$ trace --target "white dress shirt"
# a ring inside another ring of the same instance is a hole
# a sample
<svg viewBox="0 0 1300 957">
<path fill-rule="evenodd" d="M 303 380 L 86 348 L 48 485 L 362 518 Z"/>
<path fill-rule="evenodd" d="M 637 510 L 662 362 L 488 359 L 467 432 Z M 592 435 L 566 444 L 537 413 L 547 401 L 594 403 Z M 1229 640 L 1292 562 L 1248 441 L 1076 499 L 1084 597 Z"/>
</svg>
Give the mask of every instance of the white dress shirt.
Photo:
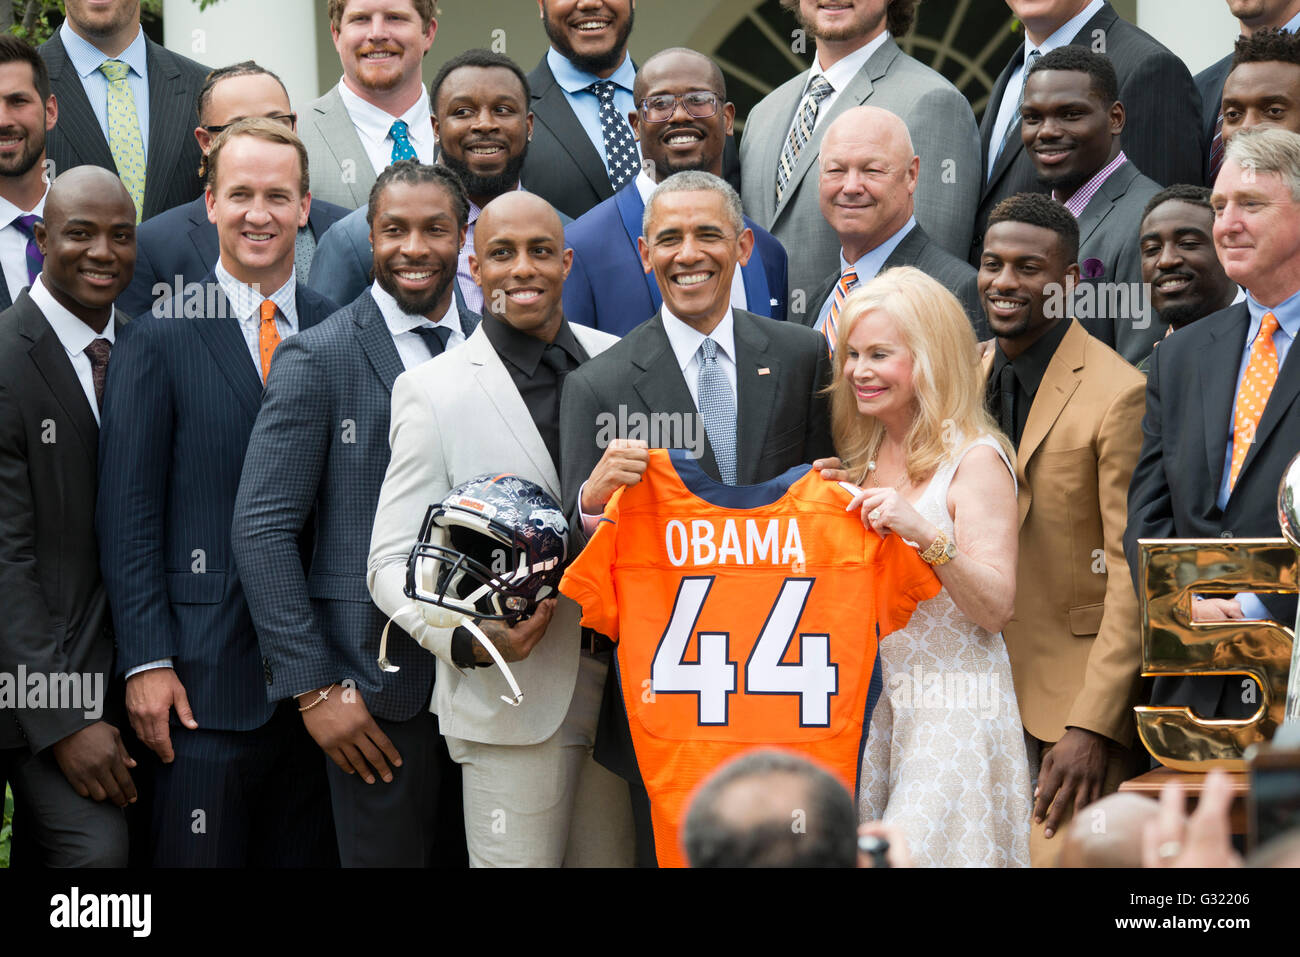
<svg viewBox="0 0 1300 957">
<path fill-rule="evenodd" d="M 747 295 L 745 289 L 743 271 L 738 264 L 733 274 L 730 303 L 733 308 L 744 310 L 748 310 Z M 657 185 L 644 170 L 637 175 L 634 181 L 644 206 L 648 205 L 650 197 Z"/>
<path fill-rule="evenodd" d="M 84 350 L 95 338 L 105 338 L 111 345 L 115 340 L 115 312 L 110 318 L 103 332 L 97 333 L 57 301 L 43 283 L 43 277 L 38 276 L 29 293 L 33 302 L 41 311 L 67 353 L 72 366 L 96 422 L 100 422 L 100 412 L 94 389 L 91 360 Z"/>
<path fill-rule="evenodd" d="M 128 47 L 116 57 L 109 57 L 77 34 L 66 20 L 60 29 L 60 37 L 70 61 L 80 78 L 84 90 L 107 142 L 109 138 L 108 121 L 108 101 L 109 81 L 98 68 L 108 59 L 117 59 L 130 67 L 126 79 L 136 107 L 138 124 L 146 162 L 148 157 L 149 139 L 149 91 L 145 34 L 141 29 Z"/>
<path fill-rule="evenodd" d="M 22 289 L 30 285 L 26 257 L 28 236 L 15 226 L 15 220 L 24 215 L 33 214 L 43 217 L 43 209 L 49 186 L 33 210 L 23 211 L 6 199 L 0 196 L 0 265 L 3 269 L 3 277 L 9 292 L 11 302 L 15 302 Z"/>
<path fill-rule="evenodd" d="M 814 77 L 822 75 L 834 91 L 821 100 L 815 120 L 814 131 L 829 114 L 837 98 L 871 57 L 890 37 L 888 30 L 884 30 L 866 45 L 842 58 L 826 70 L 820 66 L 820 55 L 816 56 L 806 76 L 803 91 L 805 97 Z M 781 142 L 787 141 L 800 112 L 797 105 L 795 112 Z"/>
<path fill-rule="evenodd" d="M 406 122 L 410 142 L 422 164 L 430 165 L 434 162 L 435 144 L 427 90 L 422 89 L 418 100 L 402 116 L 394 116 L 364 100 L 349 88 L 342 78 L 337 88 L 376 175 L 391 165 L 394 142 L 390 135 L 392 124 L 399 119 Z"/>
<path fill-rule="evenodd" d="M 378 307 L 391 335 L 404 368 L 408 370 L 432 358 L 432 354 L 424 340 L 414 330 L 421 327 L 430 328 L 448 328 L 450 332 L 446 347 L 447 351 L 465 342 L 454 294 L 450 299 L 447 310 L 439 320 L 435 322 L 422 315 L 412 315 L 404 312 L 393 297 L 375 281 L 370 288 L 370 292 Z"/>
<path fill-rule="evenodd" d="M 264 299 L 270 298 L 277 306 L 276 326 L 282 340 L 298 332 L 298 320 L 296 312 L 296 276 L 292 271 L 289 279 L 282 287 L 269 295 L 236 279 L 227 271 L 219 258 L 214 270 L 217 281 L 228 301 L 248 346 L 253 365 L 261 376 L 260 337 L 260 306 Z"/>
<path fill-rule="evenodd" d="M 1058 48 L 1066 46 L 1082 28 L 1103 6 L 1103 0 L 1091 0 L 1083 10 L 1060 27 L 1039 46 L 1033 44 L 1026 33 L 1024 44 L 1023 62 L 1013 71 L 1007 82 L 992 131 L 987 158 L 987 170 L 991 172 L 1009 127 L 1016 119 L 1015 115 L 1024 79 L 1025 64 L 1029 62 L 1031 52 L 1035 50 L 1044 55 Z"/>
</svg>

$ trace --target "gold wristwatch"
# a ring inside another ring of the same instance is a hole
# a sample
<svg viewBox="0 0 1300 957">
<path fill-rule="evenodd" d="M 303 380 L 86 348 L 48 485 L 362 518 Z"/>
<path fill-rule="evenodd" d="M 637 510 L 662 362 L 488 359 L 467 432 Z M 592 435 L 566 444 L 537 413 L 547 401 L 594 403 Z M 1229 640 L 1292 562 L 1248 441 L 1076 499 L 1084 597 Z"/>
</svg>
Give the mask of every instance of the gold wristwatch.
<svg viewBox="0 0 1300 957">
<path fill-rule="evenodd" d="M 952 560 L 957 554 L 957 546 L 949 540 L 941 530 L 938 536 L 931 545 L 920 554 L 921 559 L 932 566 L 940 566 Z"/>
</svg>

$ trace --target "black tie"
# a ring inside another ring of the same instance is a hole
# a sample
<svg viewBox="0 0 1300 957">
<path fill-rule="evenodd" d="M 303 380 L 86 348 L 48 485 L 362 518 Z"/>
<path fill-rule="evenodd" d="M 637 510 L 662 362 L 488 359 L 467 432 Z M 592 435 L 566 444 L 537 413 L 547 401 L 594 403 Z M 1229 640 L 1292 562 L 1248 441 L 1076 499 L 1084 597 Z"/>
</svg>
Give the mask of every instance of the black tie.
<svg viewBox="0 0 1300 957">
<path fill-rule="evenodd" d="M 425 342 L 431 357 L 442 354 L 446 349 L 452 330 L 445 326 L 419 326 L 411 330 Z"/>
<path fill-rule="evenodd" d="M 84 350 L 91 363 L 92 381 L 98 407 L 102 412 L 106 371 L 110 356 L 111 344 L 106 338 L 96 337 Z"/>
<path fill-rule="evenodd" d="M 1002 430 L 1012 441 L 1013 445 L 1018 445 L 1018 438 L 1015 432 L 1016 417 L 1015 412 L 1015 369 L 1008 363 L 1001 368 L 999 380 L 1000 403 L 999 414 L 999 426 Z"/>
<path fill-rule="evenodd" d="M 553 370 L 556 376 L 557 394 L 573 364 L 568 355 L 563 348 L 551 342 L 546 346 L 541 356 L 541 362 Z"/>
</svg>

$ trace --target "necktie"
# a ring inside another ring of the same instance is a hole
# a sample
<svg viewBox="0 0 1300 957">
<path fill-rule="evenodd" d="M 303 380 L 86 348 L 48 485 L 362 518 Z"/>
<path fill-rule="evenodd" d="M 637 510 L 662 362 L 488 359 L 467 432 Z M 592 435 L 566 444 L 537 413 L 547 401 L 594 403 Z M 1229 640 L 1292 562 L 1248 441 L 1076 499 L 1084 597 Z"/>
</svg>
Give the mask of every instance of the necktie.
<svg viewBox="0 0 1300 957">
<path fill-rule="evenodd" d="M 141 219 L 145 192 L 146 176 L 145 154 L 135 101 L 127 79 L 129 68 L 123 61 L 111 59 L 101 64 L 99 69 L 109 82 L 107 106 L 110 150 L 120 177 L 134 201 L 137 211 L 137 223 Z"/>
<path fill-rule="evenodd" d="M 1228 488 L 1234 488 L 1243 463 L 1254 440 L 1256 430 L 1278 374 L 1278 355 L 1272 338 L 1279 325 L 1272 311 L 1263 316 L 1260 329 L 1252 345 L 1246 370 L 1240 386 L 1234 410 L 1233 433 L 1233 449 Z"/>
<path fill-rule="evenodd" d="M 1016 434 L 1015 385 L 1015 371 L 1011 364 L 1007 363 L 1001 370 L 999 376 L 999 398 L 998 421 L 999 427 L 1017 448 L 1019 438 Z"/>
<path fill-rule="evenodd" d="M 32 214 L 20 216 L 14 220 L 14 226 L 27 237 L 26 250 L 26 264 L 28 276 L 28 284 L 33 283 L 43 268 L 43 257 L 36 243 L 34 236 L 34 225 L 42 221 L 42 217 Z"/>
<path fill-rule="evenodd" d="M 717 356 L 717 343 L 706 336 L 699 348 L 698 401 L 699 411 L 723 481 L 726 485 L 735 485 L 737 480 L 736 445 L 736 407 L 729 383 Z"/>
<path fill-rule="evenodd" d="M 617 111 L 614 102 L 616 83 L 603 79 L 585 88 L 597 96 L 600 104 L 599 114 L 604 142 L 607 169 L 612 187 L 616 192 L 633 179 L 637 173 L 639 156 L 627 119 Z"/>
<path fill-rule="evenodd" d="M 269 299 L 264 299 L 260 306 L 259 345 L 261 373 L 264 384 L 268 375 L 274 351 L 279 344 L 281 340 L 275 319 L 277 311 L 275 303 Z"/>
<path fill-rule="evenodd" d="M 1209 185 L 1212 187 L 1221 167 L 1225 152 L 1222 136 L 1223 117 L 1221 113 L 1217 116 L 1210 154 L 1209 175 Z"/>
<path fill-rule="evenodd" d="M 833 93 L 835 88 L 821 75 L 814 78 L 800 105 L 795 121 L 778 161 L 776 192 L 777 203 L 781 202 L 796 165 L 799 155 L 812 136 L 816 123 L 816 119 L 821 101 Z"/>
<path fill-rule="evenodd" d="M 850 267 L 841 276 L 836 286 L 829 315 L 823 329 L 828 342 L 830 354 L 834 356 L 837 338 L 837 321 L 844 302 L 848 294 L 858 284 L 858 277 L 854 268 Z"/>
<path fill-rule="evenodd" d="M 309 281 L 311 263 L 317 244 L 312 229 L 308 226 L 298 230 L 295 239 L 295 272 L 301 283 L 305 284 Z"/>
<path fill-rule="evenodd" d="M 1030 70 L 1041 55 L 1039 50 L 1031 50 L 1022 75 L 1022 83 L 1016 107 L 1012 115 L 1011 120 L 1005 133 L 997 154 L 994 158 L 994 163 L 1013 141 L 1020 137 L 1021 127 L 1020 119 L 1025 93 L 1025 86 Z M 990 175 L 993 171 L 990 164 Z"/>
<path fill-rule="evenodd" d="M 411 330 L 423 340 L 429 351 L 431 357 L 442 354 L 446 349 L 452 330 L 445 326 L 418 326 Z"/>
<path fill-rule="evenodd" d="M 394 144 L 391 156 L 391 162 L 396 162 L 404 160 L 418 160 L 418 155 L 410 141 L 408 124 L 401 120 L 396 120 L 390 128 L 389 135 L 392 139 Z"/>
<path fill-rule="evenodd" d="M 98 408 L 102 411 L 104 390 L 107 366 L 110 358 L 111 344 L 106 338 L 98 337 L 85 347 L 84 351 L 90 360 L 93 386 Z"/>
<path fill-rule="evenodd" d="M 557 381 L 557 386 L 562 385 L 564 379 L 571 370 L 572 363 L 564 349 L 554 343 L 550 343 L 544 348 L 540 361 L 554 371 Z"/>
</svg>

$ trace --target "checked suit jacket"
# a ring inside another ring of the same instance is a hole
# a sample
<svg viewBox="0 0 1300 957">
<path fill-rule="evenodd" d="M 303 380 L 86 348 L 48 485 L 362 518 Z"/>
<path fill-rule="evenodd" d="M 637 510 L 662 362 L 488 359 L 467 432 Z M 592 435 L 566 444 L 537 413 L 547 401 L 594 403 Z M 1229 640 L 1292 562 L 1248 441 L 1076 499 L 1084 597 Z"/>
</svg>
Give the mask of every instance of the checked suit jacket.
<svg viewBox="0 0 1300 957">
<path fill-rule="evenodd" d="M 401 670 L 384 673 L 377 664 L 380 639 L 387 618 L 371 600 L 366 577 L 372 525 L 390 454 L 388 439 L 393 385 L 405 369 L 383 315 L 369 290 L 325 321 L 285 341 L 278 347 L 267 382 L 266 394 L 251 435 L 235 508 L 231 543 L 263 655 L 276 680 L 265 689 L 273 702 L 350 678 L 372 715 L 402 722 L 428 707 L 434 674 L 434 660 L 396 626 L 390 631 L 387 655 Z M 314 530 L 314 548 L 308 564 L 301 559 L 297 545 L 305 530 Z M 478 315 L 460 313 L 462 330 L 468 338 L 479 324 Z"/>
<path fill-rule="evenodd" d="M 118 672 L 170 657 L 201 729 L 243 731 L 262 727 L 274 710 L 263 689 L 277 681 L 270 664 L 263 659 L 231 549 L 231 526 L 246 449 L 263 397 L 263 384 L 238 323 L 212 272 L 202 280 L 213 306 L 202 318 L 140 317 L 120 330 L 108 373 L 101 430 L 97 519 L 101 562 L 118 640 Z M 300 331 L 309 330 L 336 310 L 335 305 L 299 284 L 295 293 Z M 172 315 L 184 316 L 183 302 L 176 301 Z"/>
</svg>

